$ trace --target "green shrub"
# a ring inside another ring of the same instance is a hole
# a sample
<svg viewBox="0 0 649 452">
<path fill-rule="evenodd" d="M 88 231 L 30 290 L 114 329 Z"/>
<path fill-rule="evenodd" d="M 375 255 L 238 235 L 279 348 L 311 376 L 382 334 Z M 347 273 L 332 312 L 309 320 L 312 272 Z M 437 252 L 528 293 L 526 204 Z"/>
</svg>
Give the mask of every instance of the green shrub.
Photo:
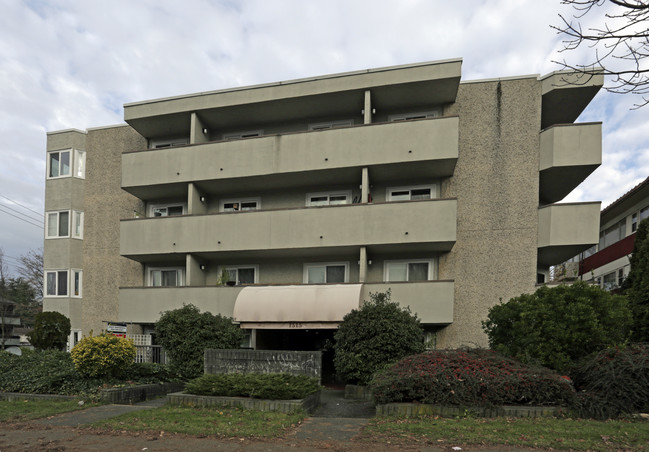
<svg viewBox="0 0 649 452">
<path fill-rule="evenodd" d="M 416 315 L 411 314 L 409 308 L 402 308 L 398 303 L 390 301 L 391 294 L 389 290 L 385 293 L 370 293 L 370 299 L 358 309 L 353 310 L 345 316 L 334 336 L 334 364 L 337 374 L 349 383 L 367 384 L 376 371 L 405 356 L 422 352 L 424 348 L 423 341 L 423 330 Z"/>
<path fill-rule="evenodd" d="M 615 418 L 622 415 L 640 412 L 649 412 L 649 344 L 634 344 L 626 347 L 617 347 L 600 351 L 581 360 L 571 373 L 578 395 L 575 406 L 575 410 L 580 416 L 601 419 Z"/>
<path fill-rule="evenodd" d="M 11 392 L 45 394 L 60 394 L 67 395 L 78 394 L 96 391 L 103 381 L 85 379 L 77 372 L 69 354 L 65 352 L 56 350 L 33 350 L 23 349 L 21 357 L 5 352 L 0 352 L 0 391 Z"/>
<path fill-rule="evenodd" d="M 57 312 L 49 311 L 38 313 L 35 317 L 33 330 L 29 338 L 31 344 L 37 349 L 45 350 L 50 349 L 64 350 L 66 346 L 71 329 L 70 320 L 65 316 Z"/>
<path fill-rule="evenodd" d="M 185 389 L 186 393 L 198 395 L 238 397 L 250 397 L 262 399 L 281 400 L 301 399 L 321 389 L 317 379 L 303 375 L 277 374 L 224 374 L 214 375 L 206 374 L 187 383 Z"/>
<path fill-rule="evenodd" d="M 170 357 L 172 370 L 185 380 L 195 378 L 203 373 L 204 349 L 222 349 L 239 348 L 243 338 L 243 331 L 228 318 L 220 315 L 213 315 L 208 312 L 201 313 L 196 306 L 190 304 L 178 309 L 164 312 L 155 326 L 158 341 L 165 349 Z"/>
<path fill-rule="evenodd" d="M 487 406 L 529 404 L 538 405 L 567 405 L 573 401 L 574 391 L 568 378 L 560 376 L 545 368 L 527 366 L 489 350 L 476 349 L 474 350 L 444 350 L 427 352 L 404 358 L 387 369 L 377 373 L 370 384 L 370 388 L 377 403 L 414 402 L 433 404 L 465 406 Z"/>
<path fill-rule="evenodd" d="M 125 380 L 137 382 L 141 384 L 150 384 L 175 381 L 178 380 L 178 376 L 174 373 L 168 365 L 155 363 L 133 363 L 126 371 L 123 377 Z"/>
<path fill-rule="evenodd" d="M 561 372 L 567 372 L 572 365 L 581 358 L 604 348 L 624 343 L 629 337 L 632 318 L 627 301 L 624 297 L 607 292 L 597 287 L 580 282 L 570 285 L 563 285 L 553 288 L 541 287 L 533 294 L 525 294 L 490 309 L 487 320 L 483 322 L 483 328 L 487 334 L 491 348 L 507 356 L 513 357 L 525 363 L 542 365 Z"/>
<path fill-rule="evenodd" d="M 81 375 L 89 377 L 121 377 L 132 365 L 136 355 L 136 348 L 131 339 L 127 339 L 107 334 L 103 334 L 98 336 L 89 336 L 85 337 L 75 345 L 71 352 L 71 357 L 77 370 Z"/>
</svg>

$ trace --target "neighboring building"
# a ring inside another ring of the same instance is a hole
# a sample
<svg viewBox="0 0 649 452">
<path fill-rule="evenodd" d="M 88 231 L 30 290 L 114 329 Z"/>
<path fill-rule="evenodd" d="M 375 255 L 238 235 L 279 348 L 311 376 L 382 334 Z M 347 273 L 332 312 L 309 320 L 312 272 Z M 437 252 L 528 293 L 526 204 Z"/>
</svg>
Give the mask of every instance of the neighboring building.
<svg viewBox="0 0 649 452">
<path fill-rule="evenodd" d="M 1 347 L 0 350 L 20 345 L 20 338 L 16 329 L 21 326 L 21 321 L 15 312 L 15 310 L 17 303 L 0 296 L 0 343 Z"/>
<path fill-rule="evenodd" d="M 601 211 L 600 222 L 599 243 L 577 255 L 567 262 L 558 267 L 558 274 L 556 279 L 573 278 L 593 282 L 608 290 L 618 289 L 631 270 L 629 258 L 633 251 L 634 247 L 637 227 L 641 221 L 649 217 L 649 177 L 642 182 Z"/>
<path fill-rule="evenodd" d="M 549 268 L 597 243 L 600 202 L 557 204 L 601 163 L 601 123 L 572 124 L 603 85 L 600 73 L 581 81 L 567 73 L 461 82 L 461 60 L 448 60 L 332 75 L 125 104 L 125 125 L 48 133 L 47 150 L 45 269 L 45 310 L 56 310 L 71 318 L 74 342 L 83 334 L 105 330 L 107 321 L 127 322 L 130 334 L 151 334 L 161 312 L 191 303 L 203 310 L 234 317 L 248 333 L 248 345 L 260 349 L 320 349 L 344 315 L 375 292 L 391 290 L 393 299 L 417 313 L 436 347 L 488 344 L 480 324 L 493 304 L 533 290 L 549 276 Z"/>
</svg>

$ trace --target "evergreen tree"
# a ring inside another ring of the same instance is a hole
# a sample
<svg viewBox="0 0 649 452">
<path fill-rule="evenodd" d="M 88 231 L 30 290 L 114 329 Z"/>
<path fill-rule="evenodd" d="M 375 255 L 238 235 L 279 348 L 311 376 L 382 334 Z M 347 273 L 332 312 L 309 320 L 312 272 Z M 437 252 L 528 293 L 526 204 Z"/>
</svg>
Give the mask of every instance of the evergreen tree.
<svg viewBox="0 0 649 452">
<path fill-rule="evenodd" d="M 626 289 L 625 293 L 628 299 L 631 310 L 633 314 L 633 325 L 632 340 L 638 342 L 649 342 L 649 219 L 645 219 L 640 223 L 637 231 L 633 253 L 630 259 L 631 269 L 627 279 L 624 285 Z"/>
</svg>

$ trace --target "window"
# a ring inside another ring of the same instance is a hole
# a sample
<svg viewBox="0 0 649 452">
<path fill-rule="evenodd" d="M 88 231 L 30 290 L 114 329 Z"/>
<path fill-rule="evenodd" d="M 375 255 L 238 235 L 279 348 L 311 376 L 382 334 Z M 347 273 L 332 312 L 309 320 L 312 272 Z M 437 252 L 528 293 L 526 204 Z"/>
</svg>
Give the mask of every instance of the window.
<svg viewBox="0 0 649 452">
<path fill-rule="evenodd" d="M 70 234 L 69 221 L 70 211 L 58 211 L 56 212 L 47 212 L 46 219 L 46 238 L 57 238 L 68 237 Z"/>
<path fill-rule="evenodd" d="M 434 261 L 432 260 L 409 260 L 405 261 L 386 261 L 384 264 L 384 280 L 392 282 L 405 281 L 424 281 L 433 279 Z"/>
<path fill-rule="evenodd" d="M 603 276 L 603 284 L 602 286 L 604 290 L 611 290 L 617 287 L 616 284 L 616 272 L 613 272 Z"/>
<path fill-rule="evenodd" d="M 635 212 L 632 216 L 632 222 L 631 231 L 632 233 L 636 231 L 637 229 L 637 220 L 638 216 Z"/>
<path fill-rule="evenodd" d="M 258 266 L 252 265 L 242 265 L 238 266 L 226 266 L 225 269 L 229 275 L 229 281 L 234 281 L 236 285 L 245 285 L 254 284 L 258 282 L 257 276 L 258 274 Z"/>
<path fill-rule="evenodd" d="M 83 239 L 84 213 L 80 211 L 72 211 L 72 232 L 71 234 L 73 238 Z"/>
<path fill-rule="evenodd" d="M 186 145 L 189 143 L 189 139 L 186 137 L 178 137 L 176 138 L 158 139 L 154 140 L 150 140 L 149 145 L 150 149 L 156 149 L 167 148 L 177 146 Z"/>
<path fill-rule="evenodd" d="M 221 201 L 220 206 L 220 211 L 223 212 L 250 211 L 260 209 L 260 202 L 259 198 L 248 198 L 246 199 L 229 199 Z"/>
<path fill-rule="evenodd" d="M 349 119 L 348 120 L 332 121 L 319 123 L 309 124 L 308 129 L 309 131 L 324 130 L 335 128 L 353 126 L 353 120 Z"/>
<path fill-rule="evenodd" d="M 169 287 L 184 286 L 184 269 L 179 267 L 175 268 L 170 267 L 168 268 L 149 268 L 149 286 L 158 287 Z"/>
<path fill-rule="evenodd" d="M 649 218 L 649 206 L 647 206 L 640 211 L 640 221 L 645 220 L 643 219 Z"/>
<path fill-rule="evenodd" d="M 71 296 L 73 297 L 82 298 L 82 270 L 73 269 L 71 270 L 72 276 L 71 286 L 72 290 Z"/>
<path fill-rule="evenodd" d="M 621 287 L 623 283 L 624 279 L 624 269 L 622 268 L 621 267 L 618 271 L 618 278 L 617 283 L 618 287 Z"/>
<path fill-rule="evenodd" d="M 308 284 L 341 283 L 348 282 L 348 270 L 349 264 L 345 262 L 341 263 L 306 264 L 304 267 L 304 282 Z"/>
<path fill-rule="evenodd" d="M 69 150 L 50 152 L 48 155 L 48 178 L 52 178 L 65 177 L 70 176 L 70 155 L 72 150 L 70 148 Z"/>
<path fill-rule="evenodd" d="M 350 204 L 351 192 L 349 191 L 342 191 L 340 192 L 333 192 L 313 193 L 307 194 L 306 203 L 307 206 L 321 206 Z"/>
<path fill-rule="evenodd" d="M 149 212 L 149 217 L 176 216 L 182 215 L 186 213 L 186 203 L 170 203 L 168 204 L 162 204 L 150 205 Z"/>
<path fill-rule="evenodd" d="M 418 112 L 399 114 L 391 115 L 387 118 L 391 122 L 406 121 L 411 120 L 422 119 L 433 118 L 441 116 L 441 109 L 435 109 L 435 110 L 423 112 Z"/>
<path fill-rule="evenodd" d="M 410 200 L 431 199 L 437 196 L 436 185 L 428 185 L 426 186 L 400 187 L 392 187 L 387 189 L 387 194 L 386 196 L 388 201 L 405 201 Z"/>
<path fill-rule="evenodd" d="M 624 219 L 600 233 L 600 237 L 599 248 L 601 250 L 617 242 L 625 237 L 626 222 Z"/>
<path fill-rule="evenodd" d="M 86 155 L 85 151 L 73 149 L 69 149 L 65 150 L 48 152 L 47 169 L 47 178 L 53 178 L 68 177 L 72 175 L 79 178 L 85 178 Z"/>
<path fill-rule="evenodd" d="M 45 271 L 45 295 L 49 297 L 60 296 L 68 296 L 68 270 L 53 270 L 51 271 Z"/>
<path fill-rule="evenodd" d="M 252 131 L 248 131 L 232 133 L 223 134 L 223 140 L 236 140 L 254 137 L 258 137 L 263 135 L 263 130 L 254 130 Z"/>
</svg>

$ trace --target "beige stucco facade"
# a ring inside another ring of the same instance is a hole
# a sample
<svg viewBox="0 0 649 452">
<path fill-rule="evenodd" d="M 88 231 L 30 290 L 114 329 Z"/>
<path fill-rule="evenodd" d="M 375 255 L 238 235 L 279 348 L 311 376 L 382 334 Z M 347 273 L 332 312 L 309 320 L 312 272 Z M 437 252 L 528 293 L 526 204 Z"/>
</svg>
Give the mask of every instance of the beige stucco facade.
<svg viewBox="0 0 649 452">
<path fill-rule="evenodd" d="M 83 238 L 46 238 L 45 269 L 83 269 L 83 296 L 45 296 L 45 307 L 73 317 L 73 328 L 84 333 L 105 329 L 106 321 L 128 322 L 131 333 L 149 332 L 162 311 L 192 303 L 204 310 L 229 316 L 262 335 L 267 330 L 335 328 L 344 306 L 358 306 L 372 293 L 390 290 L 394 300 L 416 312 L 439 348 L 487 344 L 480 325 L 492 305 L 535 289 L 553 264 L 598 242 L 598 228 L 588 227 L 599 210 L 599 203 L 555 205 L 601 163 L 601 124 L 572 124 L 603 83 L 599 74 L 586 85 L 556 86 L 557 74 L 461 82 L 461 60 L 445 60 L 125 104 L 125 125 L 48 134 L 48 152 L 74 148 L 86 151 L 85 178 L 59 178 L 47 181 L 46 210 L 84 210 Z M 296 309 L 301 298 L 317 300 L 304 309 Z M 223 269 L 235 286 L 222 285 Z M 327 312 L 327 298 L 336 309 Z"/>
</svg>

